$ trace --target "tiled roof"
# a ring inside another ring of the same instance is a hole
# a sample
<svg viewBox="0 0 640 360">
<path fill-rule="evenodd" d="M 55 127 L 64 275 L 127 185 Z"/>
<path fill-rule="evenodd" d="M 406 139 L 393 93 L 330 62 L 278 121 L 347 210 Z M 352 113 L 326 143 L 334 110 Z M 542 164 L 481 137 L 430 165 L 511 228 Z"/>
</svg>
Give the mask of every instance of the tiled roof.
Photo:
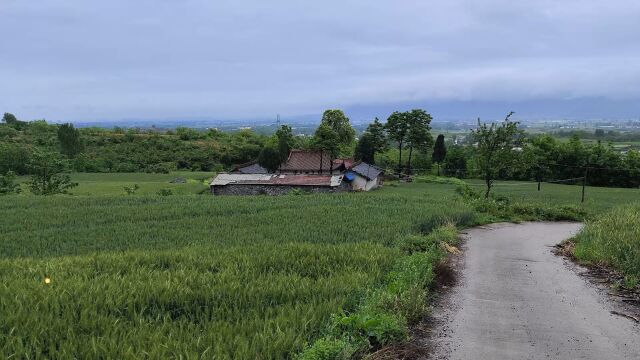
<svg viewBox="0 0 640 360">
<path fill-rule="evenodd" d="M 262 174 L 231 174 L 221 173 L 216 176 L 209 185 L 218 186 L 231 184 L 246 185 L 272 185 L 276 186 L 281 185 L 310 186 L 329 186 L 333 187 L 341 185 L 342 179 L 342 175 L 284 175 Z"/>
<path fill-rule="evenodd" d="M 351 170 L 356 173 L 368 179 L 368 180 L 372 180 L 378 177 L 383 171 L 379 168 L 375 166 L 362 162 L 352 168 Z"/>
<path fill-rule="evenodd" d="M 244 165 L 237 166 L 234 170 L 234 172 L 237 172 L 245 174 L 264 174 L 268 173 L 268 170 L 256 163 Z"/>
<path fill-rule="evenodd" d="M 308 171 L 330 171 L 332 168 L 332 163 L 330 155 L 328 152 L 297 150 L 292 150 L 287 160 L 280 168 L 281 171 L 297 171 L 301 172 Z"/>
</svg>

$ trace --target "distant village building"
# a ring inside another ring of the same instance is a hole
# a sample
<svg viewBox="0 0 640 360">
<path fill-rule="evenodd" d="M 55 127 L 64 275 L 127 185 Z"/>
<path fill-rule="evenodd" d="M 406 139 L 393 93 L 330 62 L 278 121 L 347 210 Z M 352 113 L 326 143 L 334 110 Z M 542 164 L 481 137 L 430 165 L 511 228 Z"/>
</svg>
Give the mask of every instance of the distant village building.
<svg viewBox="0 0 640 360">
<path fill-rule="evenodd" d="M 343 175 L 301 175 L 269 174 L 233 174 L 221 173 L 216 176 L 210 184 L 210 190 L 213 195 L 284 195 L 289 193 L 293 190 L 298 189 L 307 192 L 320 193 L 345 191 L 349 190 L 349 186 L 343 180 Z"/>
<path fill-rule="evenodd" d="M 352 190 L 359 191 L 368 191 L 376 188 L 382 185 L 383 182 L 382 177 L 383 173 L 382 169 L 366 163 L 361 162 L 345 173 L 345 179 L 351 183 Z"/>
</svg>

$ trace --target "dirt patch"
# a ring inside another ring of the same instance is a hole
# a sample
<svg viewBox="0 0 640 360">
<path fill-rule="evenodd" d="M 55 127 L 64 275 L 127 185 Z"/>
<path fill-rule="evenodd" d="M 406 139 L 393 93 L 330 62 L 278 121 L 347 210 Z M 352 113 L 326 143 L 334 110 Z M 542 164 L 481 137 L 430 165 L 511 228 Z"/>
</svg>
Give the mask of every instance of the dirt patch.
<svg viewBox="0 0 640 360">
<path fill-rule="evenodd" d="M 592 264 L 580 262 L 574 255 L 575 242 L 567 240 L 554 247 L 553 252 L 556 256 L 561 256 L 570 261 L 574 270 L 582 277 L 586 279 L 602 293 L 606 294 L 609 299 L 615 304 L 615 310 L 609 311 L 613 314 L 626 318 L 640 324 L 640 285 L 633 288 L 628 288 L 624 286 L 624 275 L 612 268 L 603 264 Z"/>
</svg>

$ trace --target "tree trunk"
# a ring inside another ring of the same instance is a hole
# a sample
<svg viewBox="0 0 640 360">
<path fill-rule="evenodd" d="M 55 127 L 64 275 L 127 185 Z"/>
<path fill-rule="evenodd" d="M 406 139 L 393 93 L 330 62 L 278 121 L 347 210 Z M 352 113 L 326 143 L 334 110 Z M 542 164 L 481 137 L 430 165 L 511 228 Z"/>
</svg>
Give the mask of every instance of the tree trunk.
<svg viewBox="0 0 640 360">
<path fill-rule="evenodd" d="M 487 188 L 485 194 L 485 198 L 488 198 L 489 196 L 492 185 L 492 180 L 488 177 L 486 177 L 485 180 Z"/>
<path fill-rule="evenodd" d="M 437 162 L 437 176 L 440 176 L 440 164 L 441 163 Z"/>
<path fill-rule="evenodd" d="M 409 154 L 407 166 L 407 174 L 410 175 L 411 175 L 411 162 L 413 146 L 411 145 L 410 144 L 409 150 Z"/>
<path fill-rule="evenodd" d="M 398 172 L 399 176 L 401 174 L 402 164 L 402 142 L 399 142 L 399 157 L 398 168 Z"/>
</svg>

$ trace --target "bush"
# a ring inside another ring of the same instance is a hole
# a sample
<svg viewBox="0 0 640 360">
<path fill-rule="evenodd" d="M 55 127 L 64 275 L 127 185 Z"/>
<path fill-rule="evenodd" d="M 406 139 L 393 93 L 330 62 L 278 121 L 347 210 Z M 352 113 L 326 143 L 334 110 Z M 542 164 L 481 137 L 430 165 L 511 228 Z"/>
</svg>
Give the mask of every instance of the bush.
<svg viewBox="0 0 640 360">
<path fill-rule="evenodd" d="M 15 174 L 10 171 L 4 175 L 0 175 L 0 195 L 7 195 L 15 193 L 21 193 L 20 185 L 15 182 Z"/>
<path fill-rule="evenodd" d="M 168 196 L 173 195 L 173 191 L 170 189 L 162 188 L 164 189 L 160 189 L 157 193 L 157 195 L 162 196 Z"/>
<path fill-rule="evenodd" d="M 329 338 L 323 338 L 318 340 L 310 347 L 305 350 L 298 358 L 300 360 L 345 360 L 350 359 L 357 349 L 347 341 L 343 339 Z"/>
</svg>

